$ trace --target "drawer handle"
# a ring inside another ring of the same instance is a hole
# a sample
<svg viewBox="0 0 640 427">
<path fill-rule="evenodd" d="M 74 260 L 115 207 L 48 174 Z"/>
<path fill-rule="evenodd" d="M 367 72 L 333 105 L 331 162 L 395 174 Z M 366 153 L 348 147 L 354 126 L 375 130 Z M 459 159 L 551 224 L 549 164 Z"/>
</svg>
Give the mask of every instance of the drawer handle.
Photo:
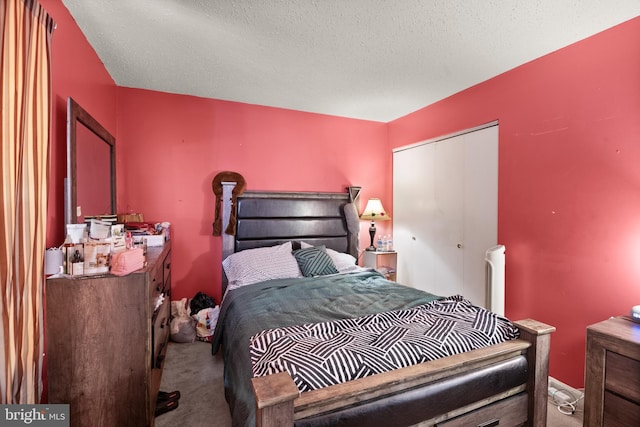
<svg viewBox="0 0 640 427">
<path fill-rule="evenodd" d="M 498 419 L 494 419 L 484 423 L 478 424 L 477 427 L 492 427 L 496 426 L 500 424 L 500 420 Z"/>
</svg>

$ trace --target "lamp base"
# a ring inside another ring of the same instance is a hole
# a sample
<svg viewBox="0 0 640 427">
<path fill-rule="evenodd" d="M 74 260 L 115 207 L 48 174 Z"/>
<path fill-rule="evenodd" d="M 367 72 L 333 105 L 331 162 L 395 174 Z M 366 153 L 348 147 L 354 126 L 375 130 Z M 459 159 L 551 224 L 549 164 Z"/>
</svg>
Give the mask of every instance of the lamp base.
<svg viewBox="0 0 640 427">
<path fill-rule="evenodd" d="M 630 315 L 631 319 L 635 322 L 640 323 L 640 305 L 637 305 L 631 308 Z"/>
<path fill-rule="evenodd" d="M 375 224 L 373 219 L 371 223 L 369 230 L 370 238 L 370 246 L 365 250 L 368 251 L 376 251 L 376 247 L 374 245 L 374 238 L 376 233 L 376 229 Z"/>
</svg>

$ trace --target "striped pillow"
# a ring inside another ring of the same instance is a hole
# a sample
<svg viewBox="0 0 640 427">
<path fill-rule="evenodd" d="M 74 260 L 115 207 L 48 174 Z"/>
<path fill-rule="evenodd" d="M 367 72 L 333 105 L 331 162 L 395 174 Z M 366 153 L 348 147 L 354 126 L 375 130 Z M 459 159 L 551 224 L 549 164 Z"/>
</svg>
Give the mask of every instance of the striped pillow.
<svg viewBox="0 0 640 427">
<path fill-rule="evenodd" d="M 295 258 L 302 273 L 305 277 L 309 277 L 325 275 L 339 273 L 331 258 L 327 253 L 324 246 L 317 246 L 319 247 L 314 247 L 299 249 L 293 252 Z"/>
<path fill-rule="evenodd" d="M 336 251 L 330 248 L 325 248 L 326 252 L 330 257 L 339 273 L 345 273 L 357 271 L 362 268 L 357 265 L 357 259 L 349 254 Z M 314 246 L 306 242 L 300 242 L 302 248 L 309 248 Z"/>
<path fill-rule="evenodd" d="M 263 281 L 274 279 L 302 277 L 296 259 L 292 254 L 292 245 L 290 241 L 277 246 L 249 249 L 234 253 L 226 258 L 222 263 L 226 275 L 228 280 L 228 290 Z"/>
</svg>

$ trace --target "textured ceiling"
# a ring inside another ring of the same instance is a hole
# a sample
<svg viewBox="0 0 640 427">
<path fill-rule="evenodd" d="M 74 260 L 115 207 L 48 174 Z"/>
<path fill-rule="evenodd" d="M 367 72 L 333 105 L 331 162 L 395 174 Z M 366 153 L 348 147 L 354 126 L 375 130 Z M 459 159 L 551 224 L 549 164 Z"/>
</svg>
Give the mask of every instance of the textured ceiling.
<svg viewBox="0 0 640 427">
<path fill-rule="evenodd" d="M 395 119 L 529 61 L 637 16 L 640 10 L 640 0 L 243 0 L 62 0 L 118 85 L 385 122 Z"/>
</svg>

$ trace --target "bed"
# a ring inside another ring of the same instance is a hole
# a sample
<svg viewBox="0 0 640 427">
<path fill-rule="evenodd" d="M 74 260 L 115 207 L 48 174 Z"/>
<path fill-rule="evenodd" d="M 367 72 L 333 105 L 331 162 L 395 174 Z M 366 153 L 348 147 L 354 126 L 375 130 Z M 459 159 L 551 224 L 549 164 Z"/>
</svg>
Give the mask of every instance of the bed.
<svg viewBox="0 0 640 427">
<path fill-rule="evenodd" d="M 316 253 L 319 248 L 328 254 L 337 272 L 293 278 L 284 273 L 279 277 L 251 278 L 249 287 L 238 285 L 248 273 L 229 269 L 231 278 L 223 271 L 223 289 L 225 293 L 212 343 L 212 353 L 222 352 L 225 362 L 225 395 L 230 407 L 234 426 L 376 426 L 435 425 L 439 426 L 546 425 L 546 401 L 548 382 L 548 353 L 553 327 L 530 319 L 509 323 L 517 333 L 504 340 L 467 351 L 458 349 L 450 355 L 377 373 L 348 378 L 330 385 L 303 379 L 301 374 L 275 369 L 282 361 L 259 364 L 275 347 L 263 348 L 265 342 L 273 344 L 285 334 L 304 334 L 322 324 L 322 336 L 328 324 L 333 332 L 346 322 L 366 323 L 363 319 L 376 325 L 380 316 L 387 318 L 389 313 L 413 316 L 425 307 L 447 312 L 454 305 L 476 312 L 484 309 L 467 307 L 463 297 L 433 295 L 389 281 L 377 272 L 349 266 L 347 261 L 357 259 L 359 249 L 357 208 L 358 187 L 349 187 L 345 193 L 246 192 L 236 198 L 231 197 L 234 183 L 223 183 L 223 223 L 235 218 L 235 235 L 223 234 L 222 260 L 236 259 L 236 266 L 253 259 L 253 252 L 288 251 L 299 248 Z M 482 317 L 491 318 L 493 326 L 499 316 L 482 311 Z M 509 336 L 508 327 L 501 323 L 500 332 Z M 279 265 L 273 270 L 282 271 L 292 267 Z M 349 324 L 343 328 L 352 334 Z M 344 337 L 331 336 L 334 341 Z"/>
</svg>

